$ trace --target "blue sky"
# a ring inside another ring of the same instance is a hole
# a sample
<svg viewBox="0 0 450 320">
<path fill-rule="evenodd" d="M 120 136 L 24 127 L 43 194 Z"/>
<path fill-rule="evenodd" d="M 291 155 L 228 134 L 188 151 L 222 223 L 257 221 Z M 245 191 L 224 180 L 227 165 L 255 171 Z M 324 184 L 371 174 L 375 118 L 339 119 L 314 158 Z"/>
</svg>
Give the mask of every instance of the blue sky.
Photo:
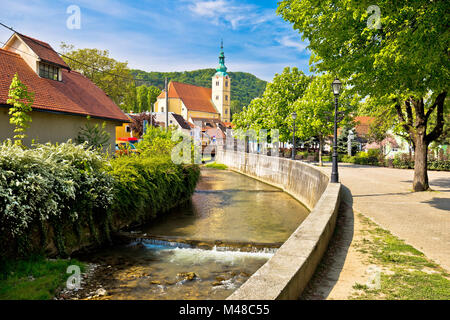
<svg viewBox="0 0 450 320">
<path fill-rule="evenodd" d="M 300 36 L 289 24 L 276 15 L 277 1 L 259 0 L 246 1 L 226 0 L 151 0 L 128 1 L 107 0 L 0 0 L 0 22 L 10 26 L 23 33 L 49 43 L 58 50 L 61 41 L 74 45 L 78 48 L 96 48 L 109 50 L 111 57 L 121 61 L 128 61 L 130 67 L 150 71 L 180 71 L 216 67 L 218 63 L 218 56 L 221 38 L 223 38 L 229 71 L 239 71 L 250 72 L 263 79 L 269 81 L 286 66 L 295 66 L 307 73 L 310 54 Z M 66 12 L 69 5 L 78 5 L 81 10 L 81 30 L 69 30 L 66 26 L 66 21 L 70 15 Z M 12 32 L 0 27 L 0 41 L 5 42 Z"/>
</svg>

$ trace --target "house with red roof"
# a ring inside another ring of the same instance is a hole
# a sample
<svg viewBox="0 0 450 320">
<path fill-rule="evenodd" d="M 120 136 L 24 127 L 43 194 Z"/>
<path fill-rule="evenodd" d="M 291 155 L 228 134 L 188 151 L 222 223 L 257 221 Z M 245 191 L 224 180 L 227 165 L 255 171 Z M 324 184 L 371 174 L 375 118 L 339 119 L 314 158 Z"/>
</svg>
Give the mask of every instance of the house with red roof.
<svg viewBox="0 0 450 320">
<path fill-rule="evenodd" d="M 13 77 L 17 73 L 20 79 L 35 96 L 31 114 L 32 122 L 26 133 L 28 137 L 23 142 L 29 145 L 33 139 L 40 143 L 53 142 L 65 142 L 69 139 L 75 139 L 89 117 L 92 125 L 106 123 L 105 129 L 110 135 L 110 143 L 114 151 L 115 137 L 115 128 L 130 120 L 124 113 L 103 91 L 87 78 L 78 72 L 72 70 L 48 43 L 15 33 L 0 50 L 0 124 L 0 141 L 14 137 L 14 128 L 9 122 L 8 112 L 10 107 L 7 103 L 9 88 Z"/>
</svg>

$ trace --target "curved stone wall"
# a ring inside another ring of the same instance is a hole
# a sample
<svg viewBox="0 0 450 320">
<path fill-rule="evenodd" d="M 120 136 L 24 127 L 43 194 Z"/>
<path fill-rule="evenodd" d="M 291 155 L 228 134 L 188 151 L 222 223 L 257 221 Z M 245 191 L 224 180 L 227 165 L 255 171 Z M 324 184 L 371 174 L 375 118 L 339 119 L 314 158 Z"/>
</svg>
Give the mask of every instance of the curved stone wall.
<svg viewBox="0 0 450 320">
<path fill-rule="evenodd" d="M 217 162 L 225 164 L 231 169 L 278 187 L 290 194 L 305 205 L 311 210 L 310 214 L 289 238 L 277 251 L 275 255 L 254 274 L 237 290 L 227 299 L 234 300 L 263 300 L 286 299 L 298 299 L 314 272 L 328 246 L 329 241 L 334 231 L 339 204 L 341 185 L 329 183 L 330 179 L 327 174 L 315 167 L 302 162 L 281 158 L 227 150 L 218 150 L 216 157 Z"/>
</svg>

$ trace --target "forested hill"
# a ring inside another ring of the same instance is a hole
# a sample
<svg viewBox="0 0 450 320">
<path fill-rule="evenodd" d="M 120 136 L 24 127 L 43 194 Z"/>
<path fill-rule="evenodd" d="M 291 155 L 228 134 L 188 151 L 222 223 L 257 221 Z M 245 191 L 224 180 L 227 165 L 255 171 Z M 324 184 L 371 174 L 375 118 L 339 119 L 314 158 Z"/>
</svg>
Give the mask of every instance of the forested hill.
<svg viewBox="0 0 450 320">
<path fill-rule="evenodd" d="M 164 88 L 164 80 L 166 76 L 170 81 L 174 81 L 211 88 L 212 80 L 212 76 L 216 73 L 215 69 L 201 69 L 201 70 L 178 72 L 147 72 L 139 70 L 131 70 L 132 73 L 136 78 L 145 80 L 147 85 L 152 85 L 162 89 Z M 251 100 L 262 95 L 266 86 L 266 82 L 249 73 L 239 72 L 229 72 L 232 83 L 231 91 L 232 113 L 239 112 L 243 106 L 247 106 Z"/>
</svg>

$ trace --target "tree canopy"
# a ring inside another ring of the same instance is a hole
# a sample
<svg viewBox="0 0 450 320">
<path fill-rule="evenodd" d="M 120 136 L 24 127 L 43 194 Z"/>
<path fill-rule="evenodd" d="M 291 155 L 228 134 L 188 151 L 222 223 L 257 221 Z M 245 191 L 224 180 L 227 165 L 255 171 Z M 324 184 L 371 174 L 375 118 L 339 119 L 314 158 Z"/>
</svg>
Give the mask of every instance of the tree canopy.
<svg viewBox="0 0 450 320">
<path fill-rule="evenodd" d="M 292 137 L 292 115 L 294 102 L 302 96 L 311 80 L 312 79 L 296 68 L 292 68 L 286 67 L 281 74 L 276 74 L 272 82 L 268 84 L 262 97 L 254 99 L 241 113 L 235 115 L 233 121 L 238 129 L 252 129 L 257 132 L 262 129 L 278 129 L 280 132 L 279 140 L 284 142 L 289 141 Z"/>
<path fill-rule="evenodd" d="M 362 97 L 369 96 L 376 101 L 376 113 L 390 115 L 395 112 L 398 123 L 414 144 L 415 152 L 415 171 L 413 185 L 415 192 L 429 189 L 427 171 L 427 150 L 430 143 L 450 133 L 444 130 L 444 124 L 449 80 L 449 42 L 450 38 L 449 19 L 449 1 L 418 0 L 414 1 L 401 0 L 393 2 L 388 0 L 377 1 L 380 17 L 369 9 L 370 3 L 366 1 L 326 0 L 322 1 L 308 0 L 284 0 L 279 3 L 277 12 L 307 39 L 312 53 L 310 62 L 314 71 L 329 72 L 348 81 L 351 90 L 359 93 Z M 379 112 L 380 108 L 385 108 L 392 112 Z M 369 22 L 377 20 L 377 28 Z"/>
<path fill-rule="evenodd" d="M 88 78 L 104 91 L 118 106 L 123 102 L 127 87 L 132 80 L 132 77 L 127 62 L 120 62 L 109 57 L 109 50 L 89 49 L 75 49 L 73 45 L 62 43 L 61 47 L 64 53 L 63 59 L 68 64 L 70 68 L 79 72 Z"/>
</svg>

